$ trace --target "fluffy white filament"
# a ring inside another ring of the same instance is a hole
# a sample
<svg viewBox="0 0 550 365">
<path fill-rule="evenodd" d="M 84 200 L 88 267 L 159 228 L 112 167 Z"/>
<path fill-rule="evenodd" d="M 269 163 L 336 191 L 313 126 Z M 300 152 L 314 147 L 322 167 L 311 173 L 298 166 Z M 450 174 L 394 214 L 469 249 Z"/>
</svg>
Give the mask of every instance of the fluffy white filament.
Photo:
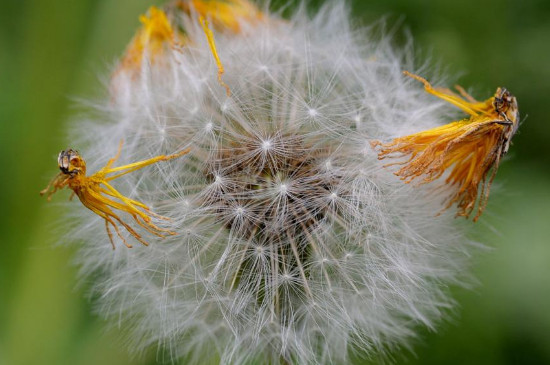
<svg viewBox="0 0 550 365">
<path fill-rule="evenodd" d="M 452 212 L 435 217 L 443 202 L 426 186 L 416 187 L 405 184 L 381 165 L 368 143 L 371 139 L 384 140 L 440 125 L 446 110 L 416 84 L 402 75 L 402 70 L 414 71 L 410 50 L 396 50 L 378 28 L 352 30 L 346 6 L 334 1 L 311 18 L 301 9 L 289 20 L 255 24 L 238 35 L 216 34 L 216 45 L 225 68 L 224 81 L 232 89 L 230 98 L 218 82 L 216 65 L 198 21 L 182 15 L 176 20 L 185 25 L 192 44 L 187 50 L 169 52 L 164 63 L 149 64 L 145 56 L 138 78 L 117 74 L 106 104 L 97 107 L 98 119 L 78 123 L 77 139 L 92 172 L 115 154 L 120 139 L 124 141 L 120 165 L 191 147 L 191 152 L 183 158 L 153 165 L 116 180 L 115 185 L 124 194 L 148 204 L 154 212 L 170 217 L 170 222 L 158 222 L 179 234 L 164 240 L 142 232 L 150 246 L 140 246 L 129 234 L 127 240 L 136 247 L 127 250 L 121 243 L 113 252 L 101 219 L 74 203 L 74 214 L 82 220 L 70 239 L 81 246 L 77 257 L 85 278 L 93 280 L 99 313 L 117 325 L 129 328 L 133 348 L 140 351 L 156 345 L 167 350 L 169 360 L 185 359 L 192 363 L 205 363 L 208 359 L 223 363 L 285 363 L 307 364 L 344 362 L 355 349 L 367 356 L 407 344 L 419 325 L 432 327 L 452 305 L 445 286 L 456 282 L 467 258 L 467 242 L 453 223 Z"/>
</svg>

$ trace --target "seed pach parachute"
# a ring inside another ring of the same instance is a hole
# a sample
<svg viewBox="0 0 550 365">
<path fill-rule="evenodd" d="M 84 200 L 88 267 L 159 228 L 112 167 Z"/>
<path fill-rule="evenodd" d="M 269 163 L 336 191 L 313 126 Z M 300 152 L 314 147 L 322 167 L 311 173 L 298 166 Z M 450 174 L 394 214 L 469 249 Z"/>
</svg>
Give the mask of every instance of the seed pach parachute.
<svg viewBox="0 0 550 365">
<path fill-rule="evenodd" d="M 470 115 L 469 117 L 449 124 L 395 139 L 388 143 L 373 141 L 371 145 L 378 150 L 379 159 L 409 156 L 408 160 L 389 164 L 402 166 L 395 174 L 407 183 L 423 176 L 420 184 L 428 183 L 441 177 L 446 171 L 451 170 L 445 179 L 445 184 L 453 189 L 444 210 L 456 203 L 458 208 L 457 216 L 469 217 L 474 210 L 478 199 L 477 212 L 473 220 L 477 221 L 485 208 L 488 200 L 491 184 L 498 169 L 502 156 L 507 153 L 512 138 L 519 126 L 519 112 L 516 98 L 505 88 L 499 87 L 493 97 L 481 102 L 476 100 L 461 87 L 456 85 L 458 94 L 446 88 L 435 88 L 424 78 L 405 71 L 404 74 L 422 82 L 427 92 L 454 105 Z"/>
</svg>

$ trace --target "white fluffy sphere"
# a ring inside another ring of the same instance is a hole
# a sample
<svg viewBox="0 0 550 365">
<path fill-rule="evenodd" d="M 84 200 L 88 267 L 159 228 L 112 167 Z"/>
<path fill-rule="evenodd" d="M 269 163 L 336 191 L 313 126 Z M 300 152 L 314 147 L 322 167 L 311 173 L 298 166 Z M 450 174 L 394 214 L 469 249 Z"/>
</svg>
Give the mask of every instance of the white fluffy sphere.
<svg viewBox="0 0 550 365">
<path fill-rule="evenodd" d="M 468 243 L 448 213 L 437 216 L 443 201 L 431 193 L 430 187 L 405 184 L 384 167 L 368 143 L 374 139 L 384 140 L 440 125 L 449 110 L 429 96 L 413 81 L 401 75 L 403 70 L 414 71 L 410 50 L 396 50 L 379 26 L 358 30 L 351 27 L 346 6 L 334 1 L 310 17 L 301 9 L 287 22 L 269 14 L 271 21 L 245 25 L 239 34 L 215 33 L 216 46 L 225 69 L 223 80 L 232 89 L 229 97 L 216 78 L 217 69 L 204 33 L 195 18 L 180 13 L 172 20 L 185 28 L 190 41 L 184 50 L 170 50 L 162 63 L 151 64 L 145 56 L 138 75 L 115 74 L 109 98 L 97 109 L 98 119 L 78 123 L 78 139 L 93 172 L 115 154 L 120 140 L 124 140 L 120 165 L 191 147 L 187 156 L 141 169 L 113 182 L 121 192 L 150 206 L 153 211 L 171 219 L 167 227 L 179 234 L 164 240 L 143 232 L 150 245 L 126 249 L 121 243 L 113 252 L 101 219 L 76 204 L 73 212 L 82 222 L 70 238 L 81 246 L 77 257 L 85 279 L 93 281 L 99 313 L 117 325 L 128 326 L 134 349 L 140 350 L 159 345 L 168 350 L 172 360 L 183 358 L 202 364 L 208 357 L 222 363 L 289 363 L 304 364 L 345 362 L 353 349 L 369 355 L 407 344 L 419 325 L 432 327 L 452 305 L 446 286 L 457 282 L 467 258 Z"/>
</svg>

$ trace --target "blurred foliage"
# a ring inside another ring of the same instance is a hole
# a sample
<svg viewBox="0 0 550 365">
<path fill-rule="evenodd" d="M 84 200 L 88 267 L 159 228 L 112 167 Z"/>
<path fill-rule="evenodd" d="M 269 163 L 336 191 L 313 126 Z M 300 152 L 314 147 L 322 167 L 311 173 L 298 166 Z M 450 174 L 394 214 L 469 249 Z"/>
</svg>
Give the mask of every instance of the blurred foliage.
<svg viewBox="0 0 550 365">
<path fill-rule="evenodd" d="M 0 182 L 0 240 L 2 247 L 0 258 L 0 364 L 155 364 L 156 352 L 135 359 L 129 356 L 116 330 L 104 332 L 105 324 L 92 314 L 91 304 L 85 298 L 85 286 L 77 286 L 69 248 L 54 246 L 63 232 L 59 206 L 39 199 L 38 192 L 56 172 L 55 153 L 71 144 L 66 138 L 69 121 L 77 115 L 72 97 L 100 96 L 103 88 L 96 75 L 108 75 L 110 67 L 123 51 L 138 25 L 137 16 L 158 0 L 0 0 L 0 164 L 2 171 Z M 517 96 L 522 114 L 529 116 L 514 139 L 511 155 L 501 166 L 497 179 L 502 188 L 493 193 L 486 213 L 473 229 L 475 239 L 492 249 L 473 258 L 474 272 L 480 283 L 472 289 L 452 289 L 459 304 L 450 321 L 442 324 L 437 333 L 423 332 L 415 343 L 414 352 L 394 355 L 396 363 L 421 364 L 550 364 L 550 170 L 550 153 L 544 147 L 550 139 L 550 123 L 546 122 L 545 99 L 550 93 L 550 2 L 546 0 L 513 1 L 509 0 L 459 1 L 397 0 L 352 1 L 354 20 L 367 25 L 385 15 L 390 24 L 402 21 L 403 28 L 411 30 L 419 54 L 427 54 L 448 73 L 462 75 L 459 81 L 481 99 L 491 96 L 497 86 L 505 86 Z M 322 1 L 311 1 L 312 9 Z"/>
</svg>

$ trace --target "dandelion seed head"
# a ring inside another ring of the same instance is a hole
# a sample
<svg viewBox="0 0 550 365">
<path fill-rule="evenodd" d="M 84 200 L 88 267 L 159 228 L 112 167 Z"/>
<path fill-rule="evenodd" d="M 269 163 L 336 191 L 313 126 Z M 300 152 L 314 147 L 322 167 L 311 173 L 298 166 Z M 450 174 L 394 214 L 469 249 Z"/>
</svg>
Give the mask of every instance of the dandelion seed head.
<svg viewBox="0 0 550 365">
<path fill-rule="evenodd" d="M 400 74 L 414 65 L 410 49 L 396 49 L 380 25 L 360 30 L 351 28 L 347 6 L 334 0 L 310 17 L 302 6 L 289 21 L 263 10 L 265 22 L 240 21 L 237 33 L 215 31 L 217 50 L 225 68 L 223 80 L 231 89 L 231 97 L 218 82 L 215 61 L 193 10 L 171 14 L 172 29 L 184 28 L 190 43 L 182 50 L 165 48 L 153 64 L 144 56 L 130 78 L 122 69 L 113 78 L 108 101 L 100 109 L 102 120 L 86 122 L 87 133 L 78 133 L 89 154 L 105 161 L 113 155 L 120 139 L 126 140 L 121 160 L 134 161 L 190 147 L 186 160 L 143 169 L 126 176 L 127 187 L 135 187 L 128 196 L 145 202 L 156 212 L 171 219 L 163 223 L 178 234 L 165 239 L 148 238 L 149 246 L 111 252 L 108 238 L 96 234 L 101 221 L 78 209 L 77 213 L 85 223 L 69 239 L 83 243 L 77 258 L 85 278 L 95 278 L 94 292 L 98 294 L 98 313 L 130 328 L 132 347 L 138 351 L 160 344 L 171 361 L 184 357 L 198 364 L 210 356 L 222 363 L 286 362 L 300 364 L 345 362 L 351 351 L 358 350 L 369 356 L 408 344 L 419 324 L 433 328 L 453 303 L 446 293 L 448 284 L 457 283 L 467 261 L 468 245 L 449 213 L 433 216 L 443 207 L 424 187 L 414 188 L 387 171 L 369 149 L 369 140 L 382 140 L 434 126 L 447 111 Z"/>
</svg>

